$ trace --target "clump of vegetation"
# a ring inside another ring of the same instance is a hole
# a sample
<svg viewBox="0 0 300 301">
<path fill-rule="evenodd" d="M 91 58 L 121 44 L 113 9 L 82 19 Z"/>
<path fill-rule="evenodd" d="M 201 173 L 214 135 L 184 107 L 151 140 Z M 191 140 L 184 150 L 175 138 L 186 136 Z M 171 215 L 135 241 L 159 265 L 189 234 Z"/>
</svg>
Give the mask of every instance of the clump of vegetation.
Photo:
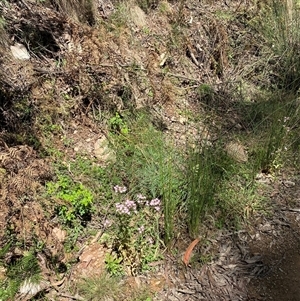
<svg viewBox="0 0 300 301">
<path fill-rule="evenodd" d="M 124 122 L 122 118 L 118 112 L 116 112 L 114 116 L 109 119 L 109 125 L 112 131 L 116 133 L 120 132 L 120 133 L 125 135 L 128 134 L 129 130 L 127 125 L 126 122 Z"/>
<path fill-rule="evenodd" d="M 0 17 L 0 35 L 2 42 L 4 39 L 6 34 L 5 31 L 5 20 L 1 15 Z"/>
<path fill-rule="evenodd" d="M 143 113 L 136 118 L 131 119 L 130 132 L 128 135 L 118 135 L 113 137 L 117 151 L 118 162 L 115 167 L 124 175 L 123 181 L 130 183 L 129 192 L 136 195 L 140 193 L 153 199 L 157 197 L 161 199 L 162 203 L 164 218 L 164 239 L 167 244 L 174 235 L 174 226 L 177 206 L 182 198 L 184 191 L 180 188 L 184 185 L 181 159 L 183 159 L 182 155 L 173 148 L 166 140 L 162 133 L 155 128 L 148 119 L 147 115 Z"/>
<path fill-rule="evenodd" d="M 116 185 L 114 188 L 116 201 L 115 203 L 115 212 L 117 220 L 116 223 L 117 224 L 113 248 L 122 260 L 124 264 L 128 267 L 132 274 L 136 274 L 146 270 L 150 269 L 149 263 L 158 260 L 160 257 L 160 251 L 161 243 L 160 239 L 159 222 L 161 215 L 161 202 L 157 197 L 149 201 L 146 196 L 139 193 L 133 199 L 126 195 L 127 188 Z M 116 274 L 112 267 L 111 260 L 107 260 L 108 269 L 112 274 Z M 120 263 L 118 259 L 115 258 L 114 263 L 116 262 Z"/>
<path fill-rule="evenodd" d="M 189 155 L 189 163 L 187 167 L 187 220 L 189 228 L 189 231 L 192 237 L 198 237 L 200 226 L 205 213 L 209 211 L 215 204 L 215 199 L 217 191 L 222 187 L 222 182 L 229 171 L 230 165 L 233 163 L 222 148 L 217 145 L 212 146 L 204 146 L 198 149 L 191 151 Z"/>
<path fill-rule="evenodd" d="M 1 264 L 6 270 L 6 278 L 0 280 L 0 300 L 11 300 L 19 290 L 22 286 L 24 291 L 32 291 L 36 290 L 35 287 L 39 287 L 39 284 L 41 280 L 41 271 L 36 255 L 34 251 L 29 251 L 24 253 L 24 255 L 14 259 L 9 262 L 9 264 L 5 264 L 3 261 L 5 255 L 6 255 L 9 245 L 5 249 L 5 246 L 0 252 L 0 260 Z"/>
<path fill-rule="evenodd" d="M 84 222 L 90 219 L 92 213 L 93 207 L 93 195 L 89 189 L 85 187 L 82 183 L 75 183 L 68 175 L 59 174 L 56 182 L 47 182 L 47 194 L 53 198 L 57 204 L 62 204 L 57 207 L 58 214 L 61 218 L 63 222 L 70 225 L 74 222 L 77 218 Z"/>
<path fill-rule="evenodd" d="M 266 17 L 260 19 L 262 22 L 258 28 L 262 33 L 268 44 L 268 49 L 272 54 L 271 63 L 273 68 L 272 72 L 275 77 L 275 84 L 280 90 L 297 92 L 300 87 L 299 83 L 300 75 L 300 55 L 298 50 L 300 45 L 300 20 L 299 22 L 300 10 L 297 1 L 285 1 L 273 0 L 270 5 L 267 5 L 264 12 Z"/>
<path fill-rule="evenodd" d="M 93 301 L 103 301 L 111 298 L 115 299 L 121 296 L 121 288 L 119 284 L 120 279 L 116 277 L 112 277 L 104 272 L 100 277 L 94 278 L 85 278 L 80 281 L 78 285 L 78 293 L 83 296 L 88 300 Z"/>
<path fill-rule="evenodd" d="M 297 97 L 280 93 L 279 95 L 275 95 L 252 104 L 245 104 L 241 109 L 241 114 L 243 117 L 243 122 L 252 134 L 247 135 L 248 139 L 248 143 L 252 141 L 249 146 L 254 170 L 263 170 L 267 172 L 273 173 L 281 169 L 285 166 L 294 165 L 291 160 L 295 162 L 295 155 L 299 146 L 299 136 L 296 130 L 300 120 L 298 110 Z"/>
<path fill-rule="evenodd" d="M 78 285 L 78 292 L 80 296 L 84 296 L 87 300 L 94 301 L 104 301 L 108 299 L 118 300 L 133 301 L 151 301 L 152 299 L 153 293 L 148 290 L 150 289 L 143 285 L 139 288 L 137 288 L 128 293 L 127 288 L 125 283 L 120 284 L 120 277 L 112 276 L 106 273 L 104 273 L 99 276 L 101 277 L 89 278 L 85 278 L 80 281 Z"/>
</svg>

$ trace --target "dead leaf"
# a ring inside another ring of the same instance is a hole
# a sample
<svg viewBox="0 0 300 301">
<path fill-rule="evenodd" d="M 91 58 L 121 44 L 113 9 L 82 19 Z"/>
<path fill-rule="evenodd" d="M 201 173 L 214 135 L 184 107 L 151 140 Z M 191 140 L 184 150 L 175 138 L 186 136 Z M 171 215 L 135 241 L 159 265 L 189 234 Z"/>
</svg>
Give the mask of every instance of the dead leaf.
<svg viewBox="0 0 300 301">
<path fill-rule="evenodd" d="M 187 267 L 187 264 L 188 266 L 190 260 L 191 254 L 194 248 L 198 243 L 201 240 L 198 238 L 196 238 L 188 247 L 183 257 L 183 261 Z"/>
</svg>

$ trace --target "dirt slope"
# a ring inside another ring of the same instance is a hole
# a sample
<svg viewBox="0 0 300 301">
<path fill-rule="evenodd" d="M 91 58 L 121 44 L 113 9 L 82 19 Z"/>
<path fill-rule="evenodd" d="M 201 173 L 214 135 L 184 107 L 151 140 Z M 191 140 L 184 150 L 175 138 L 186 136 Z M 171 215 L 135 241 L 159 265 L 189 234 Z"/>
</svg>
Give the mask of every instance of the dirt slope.
<svg viewBox="0 0 300 301">
<path fill-rule="evenodd" d="M 41 291 L 46 291 L 46 296 L 60 300 L 81 299 L 76 295 L 70 296 L 70 288 L 81 275 L 79 271 L 92 272 L 92 267 L 99 272 L 104 266 L 103 247 L 94 242 L 87 248 L 89 239 L 80 242 L 80 250 L 71 255 L 64 251 L 64 234 L 55 215 L 55 206 L 43 197 L 44 184 L 53 178 L 52 163 L 48 160 L 52 149 L 61 151 L 67 164 L 83 147 L 90 157 L 95 157 L 93 148 L 96 142 L 107 134 L 108 116 L 117 112 L 146 109 L 151 111 L 155 125 L 181 145 L 189 136 L 195 138 L 199 127 L 206 141 L 214 140 L 214 130 L 224 129 L 225 136 L 232 129 L 246 130 L 234 108 L 236 94 L 250 102 L 256 99 L 259 88 L 270 82 L 275 75 L 262 77 L 256 75 L 264 64 L 259 56 L 262 49 L 261 37 L 251 25 L 259 9 L 255 1 L 155 1 L 144 10 L 135 3 L 112 1 L 102 1 L 86 14 L 72 8 L 53 5 L 53 1 L 37 2 L 23 0 L 0 4 L 1 13 L 7 23 L 0 49 L 0 108 L 0 199 L 1 203 L 0 222 L 0 248 L 4 247 L 13 236 L 13 242 L 22 241 L 21 247 L 13 244 L 5 259 L 6 264 L 10 264 L 24 255 L 25 251 L 41 240 L 44 244 L 38 259 L 47 283 Z M 156 294 L 155 300 L 284 300 L 289 301 L 300 300 L 299 212 L 300 204 L 299 178 L 281 177 L 267 185 L 268 197 L 272 200 L 270 217 L 256 214 L 250 224 L 240 231 L 214 230 L 209 223 L 204 226 L 205 237 L 194 250 L 194 262 L 188 267 L 182 263 L 182 253 L 190 243 L 190 238 L 183 239 L 173 248 L 180 252 L 175 255 L 171 252 L 164 260 L 155 263 L 157 272 L 127 278 L 130 288 L 147 284 Z M 20 60 L 13 56 L 10 47 L 19 43 L 26 46 L 31 60 Z M 198 117 L 214 119 L 208 132 Z M 76 262 L 69 273 L 65 274 L 68 260 Z M 75 147 L 69 147 L 65 137 L 72 138 L 76 143 Z M 131 289 L 124 294 L 124 300 L 130 300 Z M 18 294 L 19 300 L 28 300 L 32 297 Z M 249 89 L 245 92 L 242 84 L 246 81 Z M 55 129 L 58 124 L 63 134 Z M 3 270 L 0 278 L 6 278 Z M 194 117 L 189 121 L 190 111 Z"/>
</svg>

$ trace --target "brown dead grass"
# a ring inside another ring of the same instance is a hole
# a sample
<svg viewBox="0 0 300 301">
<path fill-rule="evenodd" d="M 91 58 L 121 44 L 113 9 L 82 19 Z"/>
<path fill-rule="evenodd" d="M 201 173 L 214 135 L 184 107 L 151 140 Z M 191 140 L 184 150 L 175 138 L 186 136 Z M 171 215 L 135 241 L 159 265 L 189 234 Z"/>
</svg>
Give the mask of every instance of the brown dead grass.
<svg viewBox="0 0 300 301">
<path fill-rule="evenodd" d="M 54 0 L 53 5 L 62 13 L 78 22 L 86 23 L 90 25 L 94 25 L 96 22 L 97 12 L 97 8 L 96 1 L 88 0 L 78 0 L 80 1 L 72 0 Z"/>
</svg>

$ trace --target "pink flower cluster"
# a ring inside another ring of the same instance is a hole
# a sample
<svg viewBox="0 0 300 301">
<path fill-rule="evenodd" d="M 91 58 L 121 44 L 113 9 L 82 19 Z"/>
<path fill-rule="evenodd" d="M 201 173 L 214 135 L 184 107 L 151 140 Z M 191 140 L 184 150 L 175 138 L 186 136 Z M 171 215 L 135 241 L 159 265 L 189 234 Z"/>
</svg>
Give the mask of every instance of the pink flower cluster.
<svg viewBox="0 0 300 301">
<path fill-rule="evenodd" d="M 142 206 L 142 205 L 151 207 L 158 212 L 160 211 L 161 207 L 161 203 L 160 199 L 156 198 L 155 198 L 150 201 L 148 201 L 146 197 L 140 193 L 136 195 L 136 202 L 131 200 L 127 199 L 121 203 L 116 203 L 116 212 L 120 214 L 130 215 L 131 213 L 132 212 L 137 213 L 137 205 Z M 128 189 L 124 186 L 115 185 L 114 188 L 115 193 L 119 193 L 121 194 L 126 192 L 127 190 Z"/>
<path fill-rule="evenodd" d="M 139 193 L 137 196 L 137 203 L 142 204 L 143 204 L 146 199 L 146 197 Z"/>
<path fill-rule="evenodd" d="M 116 203 L 116 209 L 117 213 L 121 214 L 125 214 L 130 215 L 131 213 L 132 212 L 137 213 L 136 203 L 133 201 L 127 199 L 122 203 Z"/>
<path fill-rule="evenodd" d="M 156 211 L 160 211 L 160 209 L 161 201 L 157 198 L 153 199 L 152 199 L 149 204 L 149 205 L 155 209 Z"/>
<path fill-rule="evenodd" d="M 144 225 L 143 225 L 139 227 L 138 230 L 139 234 L 142 234 L 143 233 L 145 229 Z"/>
<path fill-rule="evenodd" d="M 147 206 L 153 207 L 156 211 L 160 211 L 161 202 L 160 199 L 156 198 L 151 200 L 150 202 L 146 200 L 146 197 L 141 194 L 138 194 L 137 197 L 137 203 L 140 204 L 145 204 Z"/>
<path fill-rule="evenodd" d="M 121 186 L 118 185 L 114 186 L 114 189 L 115 193 L 121 193 L 121 194 L 126 192 L 127 190 L 126 186 Z"/>
</svg>

